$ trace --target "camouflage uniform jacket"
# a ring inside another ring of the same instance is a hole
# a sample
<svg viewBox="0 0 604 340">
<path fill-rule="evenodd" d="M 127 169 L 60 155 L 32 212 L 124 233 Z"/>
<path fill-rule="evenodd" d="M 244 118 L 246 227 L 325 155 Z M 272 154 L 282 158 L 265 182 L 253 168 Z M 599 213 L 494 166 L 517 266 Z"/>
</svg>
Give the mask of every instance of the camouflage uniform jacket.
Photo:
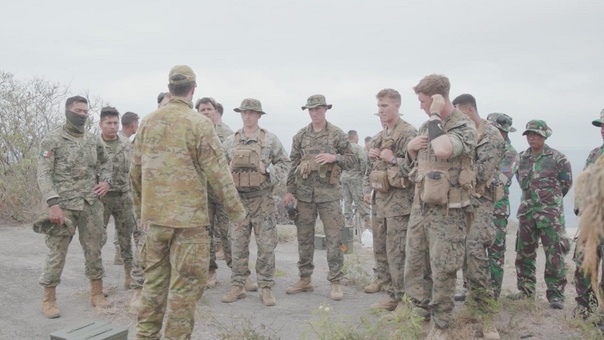
<svg viewBox="0 0 604 340">
<path fill-rule="evenodd" d="M 596 148 L 591 151 L 586 160 L 583 170 L 585 170 L 591 165 L 596 162 L 597 159 L 604 154 L 604 145 L 601 146 Z M 579 209 L 581 202 L 578 196 L 576 194 L 575 199 L 574 206 L 575 210 Z"/>
<path fill-rule="evenodd" d="M 475 190 L 477 194 L 484 195 L 486 194 L 487 198 L 492 198 L 488 189 L 499 183 L 498 172 L 499 174 L 499 167 L 503 154 L 505 146 L 505 142 L 498 129 L 485 119 L 481 119 L 481 122 L 477 129 L 477 143 L 475 151 L 474 164 L 474 172 L 476 176 Z"/>
<path fill-rule="evenodd" d="M 347 170 L 354 167 L 355 157 L 352 151 L 348 137 L 341 129 L 331 123 L 327 122 L 325 126 L 321 131 L 315 132 L 311 124 L 301 129 L 293 138 L 290 156 L 292 163 L 287 179 L 287 192 L 294 194 L 295 198 L 302 201 L 319 203 L 340 200 L 342 195 L 339 187 L 339 183 L 330 184 L 329 173 L 326 178 L 321 178 L 318 172 L 314 171 L 306 178 L 302 178 L 297 172 L 298 168 L 302 161 L 302 158 L 306 155 L 317 155 L 323 152 L 339 155 L 340 161 L 335 164 L 342 168 L 342 170 Z"/>
<path fill-rule="evenodd" d="M 346 183 L 357 183 L 361 185 L 364 176 L 367 169 L 367 154 L 364 148 L 359 145 L 355 143 L 350 143 L 353 152 L 355 156 L 355 165 L 353 169 L 343 171 L 339 182 Z"/>
<path fill-rule="evenodd" d="M 537 155 L 533 155 L 530 148 L 520 153 L 519 158 L 519 167 L 516 175 L 522 191 L 521 201 L 518 212 L 518 216 L 533 214 L 540 214 L 552 216 L 563 216 L 563 198 L 568 192 L 572 185 L 572 175 L 571 164 L 561 152 L 551 148 L 546 144 L 543 151 Z"/>
<path fill-rule="evenodd" d="M 40 144 L 40 155 L 38 159 L 37 176 L 38 184 L 45 201 L 55 198 L 59 198 L 59 206 L 64 209 L 75 210 L 83 210 L 85 201 L 91 204 L 98 199 L 92 189 L 97 183 L 97 172 L 101 180 L 111 180 L 113 170 L 112 163 L 104 143 L 100 137 L 87 131 L 80 137 L 75 137 L 67 131 L 67 127 L 63 126 L 48 133 L 42 140 Z"/>
<path fill-rule="evenodd" d="M 109 191 L 112 192 L 124 193 L 130 191 L 130 181 L 129 174 L 131 159 L 132 144 L 127 138 L 120 134 L 118 134 L 118 144 L 115 153 L 108 146 L 106 149 L 111 158 L 113 167 L 112 183 Z"/>
<path fill-rule="evenodd" d="M 233 182 L 221 145 L 210 120 L 206 117 L 193 111 L 191 102 L 181 97 L 173 97 L 166 106 L 154 111 L 142 120 L 134 144 L 130 175 L 136 216 L 144 223 L 151 223 L 162 226 L 178 228 L 209 226 L 207 188 L 208 184 L 212 187 L 218 198 L 223 203 L 230 220 L 236 222 L 242 220 L 246 213 Z"/>
<path fill-rule="evenodd" d="M 217 134 L 222 144 L 229 136 L 230 136 L 234 134 L 233 130 L 226 124 L 222 122 L 215 125 L 216 134 Z"/>
<path fill-rule="evenodd" d="M 369 165 L 365 175 L 363 185 L 365 194 L 371 193 L 369 178 L 371 170 L 395 170 L 399 177 L 408 178 L 408 173 L 406 169 L 402 169 L 401 165 L 405 163 L 407 152 L 407 146 L 410 140 L 417 136 L 417 129 L 399 117 L 391 131 L 384 130 L 376 135 L 372 140 L 371 147 L 381 149 L 390 148 L 397 158 L 397 165 L 388 164 L 380 159 L 372 160 L 368 159 Z M 375 204 L 376 214 L 377 218 L 386 218 L 409 215 L 412 207 L 414 191 L 414 186 L 411 182 L 407 180 L 408 188 L 399 188 L 391 186 L 388 192 L 383 192 L 375 191 L 373 199 Z"/>
<path fill-rule="evenodd" d="M 500 180 L 504 185 L 504 194 L 503 198 L 495 203 L 494 216 L 504 216 L 507 218 L 510 214 L 509 189 L 511 185 L 514 173 L 516 173 L 518 165 L 518 153 L 512 145 L 510 139 L 506 137 L 504 154 L 500 164 Z"/>
<path fill-rule="evenodd" d="M 261 142 L 261 151 L 260 160 L 264 164 L 269 175 L 269 180 L 261 184 L 260 190 L 267 188 L 273 189 L 279 182 L 284 183 L 291 166 L 291 162 L 282 144 L 275 134 L 259 128 L 252 137 L 246 137 L 242 129 L 226 138 L 223 144 L 228 161 L 230 164 L 237 145 L 247 145 L 259 142 L 260 132 L 264 131 L 264 138 Z M 235 137 L 239 137 L 237 141 Z"/>
</svg>

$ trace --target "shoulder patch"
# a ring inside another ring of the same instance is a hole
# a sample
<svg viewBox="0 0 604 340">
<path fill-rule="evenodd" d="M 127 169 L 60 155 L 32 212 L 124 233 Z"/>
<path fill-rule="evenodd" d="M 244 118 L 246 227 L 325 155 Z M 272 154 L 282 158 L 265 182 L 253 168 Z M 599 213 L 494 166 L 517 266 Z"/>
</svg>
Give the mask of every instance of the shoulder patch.
<svg viewBox="0 0 604 340">
<path fill-rule="evenodd" d="M 43 151 L 45 150 L 41 151 L 41 156 L 45 158 L 47 158 L 51 157 L 52 153 L 51 151 Z"/>
</svg>

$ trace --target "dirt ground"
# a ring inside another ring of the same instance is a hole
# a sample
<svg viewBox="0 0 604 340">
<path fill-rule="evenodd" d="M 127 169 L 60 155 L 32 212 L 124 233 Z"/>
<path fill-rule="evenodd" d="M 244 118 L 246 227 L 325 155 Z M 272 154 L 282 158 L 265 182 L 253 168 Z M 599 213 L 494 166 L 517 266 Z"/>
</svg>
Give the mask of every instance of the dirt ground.
<svg viewBox="0 0 604 340">
<path fill-rule="evenodd" d="M 379 320 L 385 313 L 372 312 L 370 305 L 384 298 L 384 293 L 369 295 L 362 292 L 362 287 L 371 277 L 373 261 L 372 249 L 355 244 L 354 254 L 346 255 L 346 269 L 356 278 L 343 287 L 344 299 L 339 302 L 329 300 L 329 285 L 326 279 L 327 267 L 324 250 L 317 250 L 315 254 L 314 292 L 290 296 L 285 294 L 285 288 L 297 280 L 297 249 L 294 226 L 278 226 L 283 240 L 278 246 L 276 252 L 277 265 L 275 293 L 278 305 L 267 308 L 260 303 L 258 292 L 248 293 L 248 297 L 231 304 L 221 303 L 220 299 L 229 289 L 230 271 L 223 261 L 219 261 L 218 276 L 220 283 L 216 288 L 207 290 L 198 305 L 196 322 L 193 339 L 332 339 L 332 333 L 325 329 L 336 323 L 345 327 L 356 328 Z M 122 288 L 124 279 L 123 268 L 112 264 L 114 250 L 111 242 L 104 248 L 103 261 L 106 271 L 105 285 L 115 306 L 107 310 L 96 310 L 87 303 L 87 281 L 83 272 L 83 252 L 76 238 L 72 242 L 60 285 L 57 291 L 58 304 L 62 314 L 60 318 L 51 320 L 43 317 L 40 311 L 42 289 L 37 283 L 47 251 L 43 236 L 33 232 L 29 226 L 0 226 L 0 319 L 0 339 L 48 339 L 51 332 L 89 320 L 104 320 L 129 329 L 129 339 L 135 339 L 135 316 L 127 313 L 127 304 L 132 293 Z M 566 290 L 567 300 L 565 310 L 551 310 L 546 302 L 543 278 L 543 251 L 538 256 L 538 297 L 536 305 L 502 300 L 500 312 L 496 320 L 502 339 L 576 339 L 597 338 L 592 327 L 587 327 L 571 317 L 575 294 L 571 279 L 574 268 L 570 253 L 567 259 L 569 284 Z M 502 296 L 515 291 L 514 251 L 514 237 L 511 231 L 507 238 L 506 274 Z M 472 333 L 475 326 L 461 317 L 457 324 L 458 336 L 467 339 L 476 336 Z M 328 320 L 318 312 L 321 305 L 330 307 Z M 463 315 L 463 303 L 456 303 L 457 314 Z M 252 269 L 254 263 L 256 246 L 252 240 Z M 429 328 L 429 324 L 423 324 L 424 334 Z M 112 241 L 113 228 L 108 230 Z"/>
</svg>

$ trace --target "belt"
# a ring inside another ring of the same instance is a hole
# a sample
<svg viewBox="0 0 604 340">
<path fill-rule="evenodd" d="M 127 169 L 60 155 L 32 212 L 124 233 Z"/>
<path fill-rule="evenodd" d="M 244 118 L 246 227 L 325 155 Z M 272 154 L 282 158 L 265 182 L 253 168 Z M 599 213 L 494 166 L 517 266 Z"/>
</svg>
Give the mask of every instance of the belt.
<svg viewBox="0 0 604 340">
<path fill-rule="evenodd" d="M 262 189 L 254 191 L 248 192 L 239 192 L 240 197 L 243 199 L 249 199 L 259 197 L 269 192 L 271 188 L 270 187 L 268 188 Z"/>
</svg>

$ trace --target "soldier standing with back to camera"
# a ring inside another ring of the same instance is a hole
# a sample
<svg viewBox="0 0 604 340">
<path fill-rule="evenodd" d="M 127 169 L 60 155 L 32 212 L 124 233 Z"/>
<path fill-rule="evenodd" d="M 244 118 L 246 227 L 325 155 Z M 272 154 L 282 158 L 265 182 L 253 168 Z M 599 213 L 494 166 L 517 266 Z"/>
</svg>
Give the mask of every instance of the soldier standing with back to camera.
<svg viewBox="0 0 604 340">
<path fill-rule="evenodd" d="M 330 298 L 336 302 L 344 298 L 340 285 L 343 276 L 342 272 L 344 256 L 341 246 L 341 228 L 345 226 L 340 204 L 341 194 L 339 187 L 339 178 L 342 171 L 354 167 L 354 158 L 347 135 L 338 127 L 328 122 L 325 117 L 327 110 L 333 106 L 327 103 L 324 95 L 313 95 L 308 98 L 307 103 L 301 110 L 308 109 L 312 123 L 301 129 L 293 138 L 290 158 L 293 164 L 287 178 L 287 192 L 284 198 L 284 204 L 290 205 L 297 201 L 298 217 L 294 220 L 297 230 L 299 259 L 298 264 L 300 279 L 286 290 L 286 294 L 295 294 L 303 292 L 312 292 L 314 288 L 311 278 L 314 268 L 313 262 L 315 225 L 318 215 L 323 224 L 326 238 L 327 258 L 329 269 L 328 280 L 331 284 Z"/>
</svg>

